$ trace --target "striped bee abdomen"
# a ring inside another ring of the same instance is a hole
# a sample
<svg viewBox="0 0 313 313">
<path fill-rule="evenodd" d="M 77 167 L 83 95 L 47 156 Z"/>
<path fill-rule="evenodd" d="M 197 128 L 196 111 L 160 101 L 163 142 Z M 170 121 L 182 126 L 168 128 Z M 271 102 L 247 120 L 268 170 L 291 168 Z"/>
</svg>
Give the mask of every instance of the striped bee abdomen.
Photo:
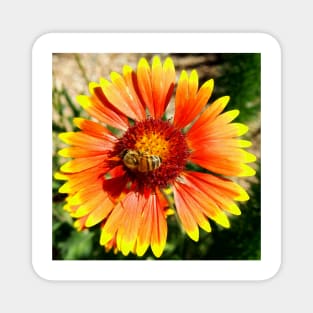
<svg viewBox="0 0 313 313">
<path fill-rule="evenodd" d="M 123 158 L 123 162 L 126 167 L 134 171 L 145 172 L 149 172 L 154 170 L 160 167 L 162 162 L 161 158 L 158 156 L 154 155 L 150 155 L 146 153 L 142 153 L 138 151 L 134 150 L 127 150 L 124 155 Z"/>
</svg>

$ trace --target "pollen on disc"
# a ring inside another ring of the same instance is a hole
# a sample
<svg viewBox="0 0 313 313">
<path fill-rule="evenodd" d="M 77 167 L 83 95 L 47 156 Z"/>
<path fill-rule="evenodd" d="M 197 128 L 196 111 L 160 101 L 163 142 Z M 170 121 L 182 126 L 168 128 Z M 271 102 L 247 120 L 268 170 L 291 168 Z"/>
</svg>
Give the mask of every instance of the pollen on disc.
<svg viewBox="0 0 313 313">
<path fill-rule="evenodd" d="M 120 140 L 116 143 L 113 156 L 119 156 L 124 155 L 130 151 L 134 151 L 138 152 L 138 162 L 141 162 L 141 170 L 135 170 L 128 166 L 124 166 L 127 173 L 132 181 L 136 183 L 139 187 L 147 187 L 153 189 L 157 187 L 165 187 L 177 177 L 185 167 L 188 157 L 190 153 L 184 136 L 181 131 L 173 127 L 173 125 L 166 121 L 150 119 L 138 122 L 133 126 L 129 128 Z M 144 169 L 153 169 L 151 170 L 142 170 Z M 160 162 L 159 166 L 156 165 Z"/>
</svg>

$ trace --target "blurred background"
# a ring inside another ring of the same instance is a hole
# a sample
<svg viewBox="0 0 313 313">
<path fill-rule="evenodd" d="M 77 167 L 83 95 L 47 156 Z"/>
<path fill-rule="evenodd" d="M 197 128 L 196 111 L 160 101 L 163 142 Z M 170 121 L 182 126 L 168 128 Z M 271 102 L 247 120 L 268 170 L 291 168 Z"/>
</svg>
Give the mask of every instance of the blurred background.
<svg viewBox="0 0 313 313">
<path fill-rule="evenodd" d="M 253 166 L 257 172 L 256 176 L 235 180 L 246 189 L 250 196 L 250 200 L 245 203 L 237 203 L 243 213 L 239 216 L 230 216 L 231 228 L 225 229 L 211 222 L 212 232 L 206 233 L 200 229 L 200 238 L 198 242 L 192 241 L 182 230 L 175 216 L 168 216 L 168 237 L 166 247 L 160 259 L 181 260 L 256 260 L 261 259 L 260 180 L 260 93 L 261 55 L 256 53 L 198 54 L 171 54 L 178 78 L 182 69 L 189 71 L 195 68 L 198 72 L 200 84 L 211 78 L 216 82 L 210 102 L 224 95 L 230 96 L 230 101 L 226 109 L 229 110 L 235 108 L 240 110 L 240 114 L 235 121 L 244 123 L 249 126 L 249 132 L 243 137 L 252 141 L 253 145 L 248 150 L 256 155 L 258 160 Z M 135 69 L 138 61 L 142 56 L 150 60 L 154 54 L 53 54 L 53 81 L 52 94 L 53 116 L 53 174 L 68 160 L 57 155 L 57 151 L 65 146 L 57 137 L 60 132 L 71 131 L 75 130 L 71 119 L 78 116 L 90 118 L 87 113 L 83 111 L 75 100 L 77 95 L 82 94 L 88 95 L 88 85 L 90 81 L 98 82 L 100 77 L 108 78 L 111 71 L 121 72 L 123 65 L 127 64 Z M 155 259 L 150 249 L 144 256 L 139 258 L 131 254 L 126 257 L 120 253 L 106 252 L 103 247 L 99 245 L 100 232 L 99 225 L 78 233 L 73 226 L 73 219 L 63 209 L 65 195 L 57 192 L 63 181 L 56 181 L 52 176 L 53 184 L 53 259 L 61 260 L 124 259 L 133 259 L 138 260 Z M 169 105 L 169 118 L 173 111 L 173 100 Z M 163 59 L 169 54 L 157 54 Z"/>
</svg>

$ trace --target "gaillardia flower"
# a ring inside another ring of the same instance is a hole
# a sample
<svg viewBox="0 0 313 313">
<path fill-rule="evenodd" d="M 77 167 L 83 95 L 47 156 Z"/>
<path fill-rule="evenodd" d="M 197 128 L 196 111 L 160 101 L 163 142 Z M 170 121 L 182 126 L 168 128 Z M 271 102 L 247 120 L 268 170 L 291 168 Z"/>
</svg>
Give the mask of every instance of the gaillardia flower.
<svg viewBox="0 0 313 313">
<path fill-rule="evenodd" d="M 232 122 L 239 114 L 239 110 L 223 111 L 229 100 L 227 95 L 206 106 L 213 90 L 213 79 L 208 80 L 199 89 L 196 69 L 188 75 L 186 71 L 181 72 L 175 91 L 174 116 L 170 119 L 165 115 L 167 107 L 173 95 L 176 82 L 176 75 L 173 61 L 169 57 L 162 63 L 159 57 L 154 57 L 151 66 L 145 58 L 140 59 L 136 72 L 130 66 L 124 66 L 122 75 L 112 71 L 110 80 L 100 79 L 99 83 L 92 82 L 89 86 L 90 95 L 81 95 L 76 98 L 79 103 L 96 121 L 78 117 L 74 119 L 74 123 L 81 131 L 63 133 L 58 137 L 69 146 L 59 151 L 59 155 L 72 158 L 62 166 L 55 178 L 67 181 L 58 191 L 68 194 L 65 208 L 75 220 L 75 226 L 80 230 L 100 224 L 101 230 L 100 244 L 108 250 L 112 248 L 127 255 L 131 252 L 139 256 L 144 255 L 150 245 L 155 257 L 160 257 L 165 247 L 167 236 L 167 216 L 169 211 L 175 211 L 185 232 L 196 242 L 199 238 L 199 227 L 208 232 L 211 231 L 210 220 L 226 228 L 230 226 L 228 214 L 240 215 L 240 210 L 234 201 L 245 201 L 249 199 L 247 192 L 239 185 L 226 177 L 252 176 L 256 173 L 247 163 L 255 161 L 255 156 L 244 149 L 252 145 L 249 141 L 237 138 L 248 131 L 247 125 Z M 191 170 L 198 167 L 201 171 Z"/>
</svg>

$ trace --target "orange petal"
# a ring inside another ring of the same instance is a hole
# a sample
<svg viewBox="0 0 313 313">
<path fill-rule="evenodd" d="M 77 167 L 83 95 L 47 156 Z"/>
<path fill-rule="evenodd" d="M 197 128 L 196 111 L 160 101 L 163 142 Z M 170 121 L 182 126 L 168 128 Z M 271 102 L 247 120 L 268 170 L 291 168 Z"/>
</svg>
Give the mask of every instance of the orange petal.
<svg viewBox="0 0 313 313">
<path fill-rule="evenodd" d="M 184 69 L 181 73 L 177 86 L 175 101 L 175 111 L 174 120 L 173 124 L 177 127 L 181 127 L 181 123 L 183 126 L 183 123 L 182 123 L 185 118 L 186 112 L 186 108 L 188 101 L 188 75 L 187 73 Z"/>
<path fill-rule="evenodd" d="M 166 243 L 167 231 L 167 227 L 165 215 L 165 211 L 162 205 L 162 199 L 160 199 L 157 192 L 157 194 L 152 194 L 148 197 L 147 202 L 143 209 L 142 216 L 142 222 L 139 229 L 138 233 L 138 237 L 135 251 L 139 257 L 145 253 L 151 243 L 152 251 L 156 257 L 160 257 L 164 249 Z"/>
<path fill-rule="evenodd" d="M 255 155 L 252 154 L 242 149 L 233 147 L 229 147 L 218 144 L 214 145 L 212 145 L 205 147 L 202 148 L 204 149 L 199 149 L 193 152 L 193 155 L 195 158 L 199 156 L 203 155 L 208 159 L 216 161 L 220 160 L 224 161 L 226 160 L 229 162 L 246 163 L 250 163 L 255 161 L 256 159 Z"/>
<path fill-rule="evenodd" d="M 175 83 L 176 76 L 174 64 L 171 58 L 169 57 L 167 57 L 164 62 L 163 67 L 163 73 L 164 85 L 169 87 L 170 86 Z"/>
<path fill-rule="evenodd" d="M 190 74 L 189 81 L 188 91 L 188 95 L 190 99 L 194 99 L 196 97 L 198 90 L 198 74 L 196 70 L 192 70 Z"/>
<path fill-rule="evenodd" d="M 240 136 L 244 134 L 248 131 L 248 126 L 245 125 L 240 123 L 232 123 L 230 124 L 217 126 L 213 124 L 213 125 L 208 125 L 206 130 L 208 138 L 231 138 Z"/>
<path fill-rule="evenodd" d="M 59 138 L 64 142 L 72 145 L 84 147 L 96 147 L 100 149 L 101 148 L 106 144 L 106 141 L 86 134 L 82 132 L 67 132 L 65 133 L 61 133 L 59 134 Z"/>
<path fill-rule="evenodd" d="M 240 210 L 233 200 L 240 201 L 245 201 L 249 199 L 249 196 L 243 188 L 237 184 L 229 180 L 204 173 L 196 172 L 184 172 L 181 184 L 181 188 L 188 191 L 189 188 L 192 195 L 200 205 L 210 218 L 225 227 L 229 227 L 229 222 L 226 215 L 222 214 L 221 209 L 236 215 L 240 215 Z M 211 207 L 207 212 L 205 203 Z"/>
<path fill-rule="evenodd" d="M 213 91 L 214 83 L 213 79 L 210 79 L 202 85 L 197 94 L 195 98 L 190 102 L 190 112 L 189 117 L 187 121 L 185 121 L 185 125 L 189 124 L 189 123 L 195 119 L 208 102 L 210 98 Z"/>
<path fill-rule="evenodd" d="M 150 200 L 145 207 L 142 214 L 142 222 L 138 231 L 138 236 L 136 248 L 136 254 L 139 256 L 143 256 L 147 250 L 150 244 L 151 240 L 151 235 L 153 227 L 154 220 L 153 217 L 153 211 L 151 208 L 151 200 Z"/>
<path fill-rule="evenodd" d="M 202 228 L 208 232 L 210 232 L 211 228 L 209 223 L 206 217 L 204 216 L 205 210 L 203 210 L 202 203 L 198 201 L 199 195 L 196 195 L 197 191 L 190 188 L 186 185 L 177 181 L 173 186 L 174 197 L 177 210 L 178 214 L 187 233 L 192 240 L 198 241 L 199 237 L 198 225 Z"/>
<path fill-rule="evenodd" d="M 138 235 L 139 227 L 142 221 L 142 210 L 146 203 L 146 201 L 142 195 L 136 194 L 133 192 L 131 192 L 123 199 L 122 204 L 124 211 L 120 225 L 118 230 L 116 239 L 118 248 L 124 255 L 128 255 L 134 248 L 135 243 Z"/>
<path fill-rule="evenodd" d="M 175 183 L 175 187 L 180 191 L 181 197 L 184 200 L 179 204 L 185 203 L 184 211 L 189 211 L 190 215 L 194 215 L 195 221 L 197 218 L 197 224 L 207 231 L 211 231 L 210 225 L 207 225 L 205 219 L 202 214 L 204 214 L 208 217 L 227 229 L 230 225 L 227 217 L 213 197 L 212 198 L 208 192 L 202 192 L 193 185 L 191 181 L 189 181 L 187 176 L 185 176 L 185 181 L 177 182 Z M 204 188 L 208 188 L 208 186 L 203 186 Z"/>
<path fill-rule="evenodd" d="M 250 141 L 246 140 L 239 139 L 233 138 L 214 138 L 206 137 L 204 133 L 203 135 L 193 139 L 192 142 L 188 140 L 188 143 L 191 149 L 194 150 L 202 149 L 204 147 L 210 147 L 214 148 L 217 146 L 221 147 L 236 148 L 246 148 L 251 146 L 252 144 Z"/>
<path fill-rule="evenodd" d="M 199 118 L 193 125 L 188 132 L 188 137 L 191 141 L 193 137 L 197 137 L 197 134 L 201 128 L 201 132 L 205 132 L 206 128 L 209 126 L 211 121 L 212 121 L 222 112 L 229 101 L 230 98 L 227 95 L 216 100 L 203 112 Z"/>
<path fill-rule="evenodd" d="M 100 241 L 100 245 L 105 245 L 113 239 L 119 227 L 122 220 L 123 213 L 124 209 L 119 202 L 114 208 L 108 218 L 105 222 L 102 228 L 101 232 Z"/>
<path fill-rule="evenodd" d="M 97 197 L 98 194 L 102 194 L 103 193 L 101 180 L 99 180 L 90 185 L 85 185 L 83 189 L 78 190 L 75 194 L 70 194 L 68 198 L 67 197 L 67 202 L 72 205 L 79 205 L 86 202 L 87 201 L 96 197 Z"/>
<path fill-rule="evenodd" d="M 108 197 L 108 195 L 100 190 L 98 190 L 100 191 L 91 198 L 88 198 L 86 201 L 81 204 L 77 206 L 76 210 L 71 215 L 72 217 L 79 218 L 83 216 L 88 215 L 99 206 L 103 203 L 105 202 Z"/>
<path fill-rule="evenodd" d="M 112 210 L 114 206 L 113 202 L 111 201 L 109 197 L 107 197 L 103 202 L 99 202 L 98 204 L 91 212 L 88 216 L 87 221 L 86 219 L 85 226 L 87 227 L 91 227 L 97 224 L 107 217 L 107 216 Z"/>
<path fill-rule="evenodd" d="M 239 208 L 234 202 L 229 194 L 228 190 L 216 188 L 211 184 L 203 184 L 203 186 L 201 187 L 208 188 L 203 192 L 204 191 L 200 192 L 211 200 L 206 203 L 211 205 L 211 209 L 215 208 L 212 212 L 212 210 L 209 211 L 205 210 L 210 218 L 215 219 L 219 214 L 220 210 L 216 209 L 218 207 L 232 214 L 236 215 L 240 215 L 241 213 L 240 209 Z M 203 204 L 203 202 L 199 200 L 199 203 Z"/>
<path fill-rule="evenodd" d="M 189 78 L 186 72 L 182 71 L 179 82 L 178 83 L 175 101 L 175 108 L 174 125 L 179 128 L 182 128 L 186 126 L 192 121 L 193 121 L 207 103 L 212 93 L 213 89 L 214 83 L 212 79 L 203 84 L 198 92 L 198 76 L 196 71 L 192 71 Z"/>
<path fill-rule="evenodd" d="M 127 85 L 128 95 L 129 98 L 134 107 L 137 117 L 138 120 L 144 120 L 146 117 L 145 106 L 144 104 L 139 97 L 138 92 L 139 91 L 135 89 L 138 87 L 136 74 L 132 69 L 132 68 L 128 66 L 124 66 L 123 71 L 124 78 Z"/>
<path fill-rule="evenodd" d="M 161 94 L 160 92 L 160 96 L 162 100 L 162 101 L 159 106 L 157 106 L 158 110 L 157 111 L 156 118 L 160 118 L 162 117 L 171 98 L 176 78 L 175 70 L 173 62 L 171 58 L 167 57 L 164 62 L 163 64 L 162 73 L 163 89 Z"/>
<path fill-rule="evenodd" d="M 98 120 L 106 124 L 108 124 L 118 129 L 123 130 L 127 130 L 128 126 L 128 122 L 125 116 L 114 111 L 110 108 L 102 103 L 99 99 L 99 95 L 103 94 L 100 86 L 97 86 L 94 91 L 97 95 L 93 95 L 90 97 L 84 95 L 80 95 L 76 97 L 77 101 L 87 113 L 94 117 Z M 106 100 L 101 100 L 104 101 Z"/>
<path fill-rule="evenodd" d="M 109 130 L 98 123 L 82 118 L 74 118 L 73 121 L 75 125 L 79 128 L 86 134 L 97 138 L 109 140 L 112 142 L 116 142 L 118 140 L 117 139 Z"/>
<path fill-rule="evenodd" d="M 245 164 L 238 161 L 236 162 L 221 158 L 208 158 L 207 154 L 200 153 L 192 154 L 189 159 L 193 162 L 203 167 L 212 172 L 228 176 L 235 176 L 239 177 L 248 176 L 254 176 L 256 172 L 252 168 Z"/>
<path fill-rule="evenodd" d="M 167 106 L 169 102 L 173 91 L 175 80 L 175 70 L 174 65 L 171 58 L 166 58 L 163 67 L 159 57 L 153 57 L 151 69 L 146 59 L 143 58 L 139 61 L 137 71 L 138 89 L 139 87 L 140 94 L 146 106 L 149 110 L 150 114 L 153 118 L 157 119 L 162 117 Z"/>
<path fill-rule="evenodd" d="M 85 217 L 80 218 L 75 221 L 73 226 L 78 230 L 76 231 L 81 231 L 85 229 L 85 224 L 87 217 L 88 216 L 83 216 Z"/>
<path fill-rule="evenodd" d="M 113 79 L 113 83 L 112 83 L 105 79 L 101 79 L 100 82 L 103 92 L 110 102 L 111 103 L 119 110 L 124 114 L 134 120 L 138 119 L 137 118 L 136 114 L 133 109 L 125 99 L 124 97 L 124 93 L 126 93 L 126 88 L 125 83 L 119 74 L 115 73 L 114 72 Z M 111 74 L 111 78 L 112 80 L 112 76 Z"/>
<path fill-rule="evenodd" d="M 165 247 L 167 235 L 167 225 L 164 211 L 160 204 L 159 200 L 156 195 L 151 195 L 150 197 L 151 201 L 149 202 L 148 202 L 147 206 L 151 205 L 151 209 L 153 213 L 153 221 L 151 237 L 151 247 L 152 251 L 156 257 L 160 257 Z"/>
<path fill-rule="evenodd" d="M 137 72 L 138 88 L 145 104 L 148 108 L 152 117 L 156 116 L 155 115 L 153 102 L 152 93 L 151 72 L 151 70 L 149 64 L 145 58 L 141 58 L 139 62 L 138 61 Z"/>
<path fill-rule="evenodd" d="M 61 171 L 67 173 L 74 173 L 84 171 L 84 170 L 99 166 L 104 162 L 104 158 L 101 154 L 101 156 L 95 156 L 84 158 L 78 158 L 70 161 L 61 166 Z"/>
<path fill-rule="evenodd" d="M 221 114 L 220 115 L 216 117 L 215 122 L 218 124 L 225 124 L 223 125 L 230 123 L 232 121 L 238 116 L 240 112 L 239 110 L 235 109 L 236 110 L 231 110 Z"/>
<path fill-rule="evenodd" d="M 152 64 L 151 74 L 152 92 L 155 116 L 156 119 L 161 117 L 159 113 L 161 106 L 162 108 L 162 103 L 164 99 L 165 88 L 163 80 L 162 65 L 162 64 L 159 57 L 153 57 Z"/>
<path fill-rule="evenodd" d="M 73 173 L 61 173 L 61 176 L 57 175 L 56 179 L 63 179 L 68 180 L 64 185 L 60 187 L 59 192 L 62 193 L 73 193 L 89 185 L 91 185 L 95 182 L 96 182 L 99 177 L 104 176 L 108 169 L 103 167 L 98 166 L 100 167 L 95 167 L 88 169 L 83 172 Z"/>
<path fill-rule="evenodd" d="M 205 173 L 195 172 L 185 172 L 184 175 L 188 180 L 190 182 L 197 188 L 203 192 L 205 192 L 209 189 L 218 189 L 221 194 L 225 194 L 226 196 L 238 201 L 247 201 L 249 198 L 249 196 L 245 190 L 238 184 L 228 179 L 220 177 Z"/>
<path fill-rule="evenodd" d="M 78 158 L 96 156 L 100 156 L 100 155 L 104 157 L 108 155 L 108 153 L 110 150 L 101 151 L 93 149 L 89 149 L 78 147 L 69 147 L 59 150 L 58 153 L 59 155 L 65 157 Z"/>
<path fill-rule="evenodd" d="M 184 198 L 178 195 L 174 188 L 174 197 L 177 211 L 179 219 L 180 219 L 183 227 L 186 232 L 192 240 L 197 241 L 199 240 L 199 232 L 198 225 L 195 220 L 184 200 Z"/>
<path fill-rule="evenodd" d="M 124 126 L 128 127 L 128 119 L 126 115 L 121 111 L 111 104 L 105 95 L 102 88 L 100 84 L 92 83 L 89 86 L 90 92 L 92 96 L 91 97 L 95 105 L 113 124 L 111 124 L 110 125 L 114 126 L 119 129 L 124 129 Z M 120 124 L 120 127 L 117 127 L 114 124 Z M 122 125 L 123 128 L 121 128 Z"/>
</svg>

